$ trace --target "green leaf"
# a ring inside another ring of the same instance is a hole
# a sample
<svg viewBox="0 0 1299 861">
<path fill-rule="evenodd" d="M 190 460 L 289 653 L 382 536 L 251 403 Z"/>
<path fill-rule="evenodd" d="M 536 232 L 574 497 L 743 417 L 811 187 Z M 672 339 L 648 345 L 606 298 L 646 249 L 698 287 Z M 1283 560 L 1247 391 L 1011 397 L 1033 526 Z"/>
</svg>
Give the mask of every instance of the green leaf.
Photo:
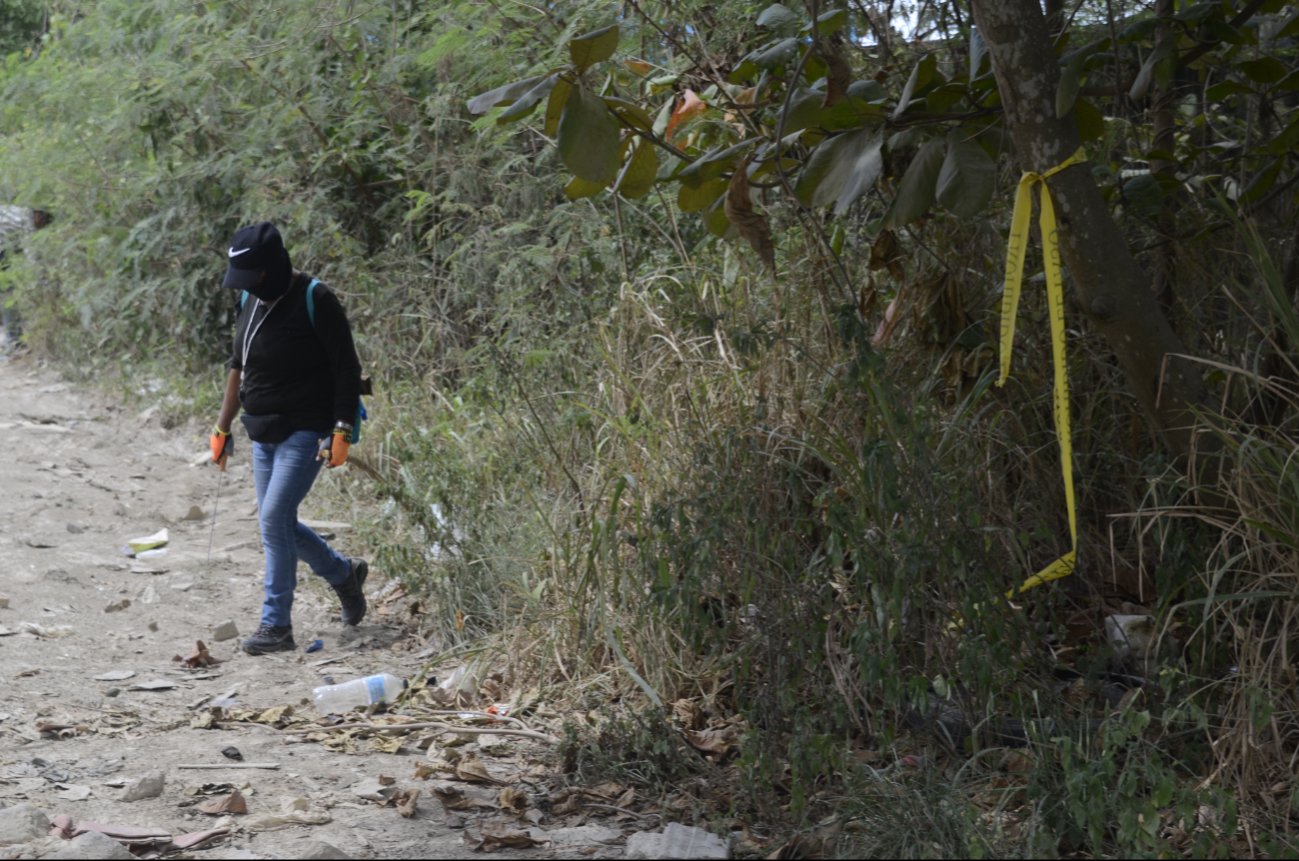
<svg viewBox="0 0 1299 861">
<path fill-rule="evenodd" d="M 720 150 L 713 150 L 697 159 L 679 174 L 679 178 L 684 182 L 695 185 L 718 177 L 732 169 L 741 154 L 759 143 L 758 139 L 749 139 Z"/>
<path fill-rule="evenodd" d="M 619 166 L 619 124 L 600 97 L 587 89 L 579 87 L 567 100 L 558 124 L 557 137 L 561 158 L 566 167 L 577 176 L 592 182 L 607 183 L 615 177 Z"/>
<path fill-rule="evenodd" d="M 924 215 L 934 202 L 937 178 L 944 160 L 946 145 L 944 140 L 932 139 L 923 144 L 904 174 L 895 197 L 884 220 L 884 227 L 898 228 L 918 219 Z"/>
<path fill-rule="evenodd" d="M 925 89 L 932 80 L 937 70 L 937 54 L 931 53 L 921 58 L 913 68 L 900 96 L 893 114 L 894 119 L 902 115 L 911 102 L 913 95 Z"/>
<path fill-rule="evenodd" d="M 571 83 L 566 78 L 560 78 L 551 92 L 548 100 L 544 124 L 544 134 L 551 139 L 556 136 L 559 121 L 572 89 Z"/>
<path fill-rule="evenodd" d="M 608 183 L 594 182 L 586 180 L 574 175 L 564 189 L 565 197 L 570 201 L 594 196 L 607 187 Z"/>
<path fill-rule="evenodd" d="M 972 82 L 979 78 L 983 63 L 988 56 L 987 44 L 977 27 L 971 27 L 969 42 L 969 73 L 968 80 Z"/>
<path fill-rule="evenodd" d="M 1122 187 L 1125 208 L 1134 214 L 1146 218 L 1154 218 L 1158 216 L 1163 206 L 1163 192 L 1157 178 L 1147 172 L 1125 180 Z"/>
<path fill-rule="evenodd" d="M 569 42 L 570 57 L 580 72 L 584 72 L 596 63 L 608 59 L 616 50 L 619 39 L 619 29 L 617 25 L 612 25 L 575 38 Z"/>
<path fill-rule="evenodd" d="M 548 75 L 534 87 L 522 96 L 496 118 L 497 124 L 504 124 L 521 119 L 531 114 L 543 97 L 548 95 L 553 89 L 560 78 L 557 74 Z"/>
<path fill-rule="evenodd" d="M 781 34 L 793 33 L 800 27 L 802 20 L 799 15 L 780 3 L 775 3 L 768 7 L 760 13 L 756 21 L 757 26 L 767 28 Z"/>
<path fill-rule="evenodd" d="M 757 67 L 764 69 L 774 69 L 780 67 L 788 67 L 794 65 L 797 56 L 800 40 L 794 36 L 777 42 L 755 52 L 748 57 Z"/>
<path fill-rule="evenodd" d="M 1272 56 L 1243 61 L 1237 64 L 1237 68 L 1250 79 L 1260 84 L 1272 84 L 1278 82 L 1286 76 L 1288 70 L 1282 62 Z"/>
<path fill-rule="evenodd" d="M 714 204 L 727 190 L 729 183 L 726 179 L 718 178 L 693 186 L 683 183 L 679 187 L 677 203 L 682 212 L 700 212 L 704 211 Z"/>
<path fill-rule="evenodd" d="M 474 97 L 467 102 L 467 109 L 472 114 L 484 114 L 493 107 L 503 104 L 511 104 L 521 96 L 528 92 L 549 75 L 540 75 L 510 83 Z"/>
<path fill-rule="evenodd" d="M 886 120 L 886 110 L 885 106 L 849 96 L 829 108 L 820 108 L 813 124 L 827 131 L 833 131 L 857 128 L 870 124 L 877 124 Z"/>
<path fill-rule="evenodd" d="M 703 213 L 702 218 L 705 227 L 709 233 L 720 238 L 725 238 L 738 235 L 738 231 L 731 223 L 724 212 L 724 198 L 720 198 Z"/>
<path fill-rule="evenodd" d="M 832 204 L 836 215 L 841 214 L 876 182 L 883 168 L 882 136 L 873 130 L 864 129 L 858 132 L 836 136 L 825 141 L 814 150 L 795 185 L 795 196 L 808 207 L 817 208 Z"/>
<path fill-rule="evenodd" d="M 789 99 L 788 109 L 784 116 L 782 128 L 787 134 L 818 125 L 820 120 L 825 96 L 823 92 L 806 88 L 800 88 L 793 93 Z"/>
<path fill-rule="evenodd" d="M 871 79 L 853 81 L 848 87 L 846 93 L 849 97 L 861 99 L 868 102 L 882 102 L 889 96 L 883 85 Z"/>
<path fill-rule="evenodd" d="M 1101 139 L 1105 133 L 1105 120 L 1101 111 L 1091 102 L 1085 99 L 1078 99 L 1075 104 L 1074 111 L 1075 124 L 1078 130 L 1082 143 Z"/>
<path fill-rule="evenodd" d="M 983 210 L 991 199 L 995 188 L 996 174 L 995 162 L 978 143 L 970 140 L 962 140 L 953 135 L 949 140 L 945 157 L 936 182 L 936 199 L 939 204 L 958 217 L 971 218 Z"/>
<path fill-rule="evenodd" d="M 628 126 L 640 129 L 644 131 L 651 131 L 654 125 L 654 121 L 645 109 L 639 105 L 621 98 L 605 96 L 604 100 L 606 105 Z"/>
<path fill-rule="evenodd" d="M 620 194 L 629 199 L 636 199 L 644 196 L 650 192 L 656 179 L 658 167 L 658 162 L 654 145 L 644 138 L 634 136 L 628 140 L 631 147 L 630 159 L 624 167 L 615 189 Z"/>
<path fill-rule="evenodd" d="M 1055 113 L 1057 118 L 1064 118 L 1071 113 L 1082 82 L 1082 75 L 1089 55 L 1084 51 L 1077 51 L 1062 70 L 1056 93 L 1055 104 Z"/>
<path fill-rule="evenodd" d="M 848 11 L 844 8 L 837 8 L 823 13 L 817 18 L 816 25 L 817 32 L 822 36 L 830 36 L 844 29 L 849 23 Z M 800 32 L 807 34 L 812 32 L 813 27 L 810 23 L 803 26 Z"/>
</svg>

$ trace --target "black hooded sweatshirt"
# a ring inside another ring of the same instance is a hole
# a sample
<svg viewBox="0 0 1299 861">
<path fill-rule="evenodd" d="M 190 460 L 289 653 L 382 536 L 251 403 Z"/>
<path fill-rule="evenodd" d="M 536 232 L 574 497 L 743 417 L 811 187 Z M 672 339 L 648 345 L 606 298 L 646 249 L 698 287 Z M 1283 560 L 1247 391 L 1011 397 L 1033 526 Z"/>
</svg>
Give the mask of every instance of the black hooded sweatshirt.
<svg viewBox="0 0 1299 861">
<path fill-rule="evenodd" d="M 324 283 L 317 283 L 314 289 L 314 327 L 306 309 L 306 289 L 312 278 L 295 271 L 287 291 L 271 304 L 247 295 L 238 314 L 229 368 L 243 371 L 239 392 L 244 424 L 254 442 L 278 443 L 296 431 L 309 430 L 325 436 L 339 422 L 354 423 L 360 396 L 361 371 L 348 320 L 336 295 Z"/>
</svg>

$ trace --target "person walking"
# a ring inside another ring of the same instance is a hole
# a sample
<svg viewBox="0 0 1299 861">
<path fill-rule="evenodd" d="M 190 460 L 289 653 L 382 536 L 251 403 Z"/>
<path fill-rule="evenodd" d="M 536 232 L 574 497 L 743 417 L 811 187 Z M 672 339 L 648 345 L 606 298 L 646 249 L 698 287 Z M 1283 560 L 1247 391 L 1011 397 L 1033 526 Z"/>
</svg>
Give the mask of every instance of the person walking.
<svg viewBox="0 0 1299 861">
<path fill-rule="evenodd" d="M 0 270 L 8 266 L 7 256 L 21 251 L 27 235 L 48 225 L 53 217 L 47 211 L 12 205 L 0 205 Z M 10 349 L 20 347 L 22 330 L 20 317 L 14 303 L 12 285 L 0 286 L 0 325 L 4 330 L 4 345 Z"/>
<path fill-rule="evenodd" d="M 333 469 L 346 462 L 359 415 L 361 372 L 348 319 L 336 295 L 326 285 L 293 268 L 278 229 L 268 221 L 238 229 L 230 241 L 223 287 L 238 291 L 240 304 L 223 402 L 210 438 L 212 460 L 224 470 L 233 449 L 232 424 L 238 414 L 252 443 L 252 461 L 265 561 L 264 599 L 258 631 L 242 641 L 241 649 L 252 656 L 295 649 L 291 615 L 299 559 L 330 585 L 340 600 L 342 624 L 355 626 L 363 619 L 367 608 L 363 587 L 369 570 L 366 560 L 341 556 L 316 532 L 298 520 L 298 509 L 323 465 Z"/>
</svg>

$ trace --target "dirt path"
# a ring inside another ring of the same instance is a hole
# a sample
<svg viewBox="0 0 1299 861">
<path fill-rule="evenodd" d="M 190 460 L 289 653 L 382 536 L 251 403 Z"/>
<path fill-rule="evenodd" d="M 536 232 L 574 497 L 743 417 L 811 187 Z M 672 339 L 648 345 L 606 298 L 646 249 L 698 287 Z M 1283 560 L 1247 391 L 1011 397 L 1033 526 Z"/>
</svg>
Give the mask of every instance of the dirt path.
<svg viewBox="0 0 1299 861">
<path fill-rule="evenodd" d="M 153 828 L 176 835 L 214 828 L 222 819 L 199 812 L 195 803 L 218 797 L 193 794 L 206 784 L 234 784 L 246 796 L 249 816 L 233 818 L 233 833 L 185 854 L 189 857 L 272 857 L 441 858 L 476 856 L 463 829 L 448 828 L 446 811 L 413 767 L 432 755 L 419 750 L 338 752 L 259 723 L 222 722 L 213 730 L 191 726 L 222 696 L 255 710 L 287 705 L 310 715 L 309 695 L 327 672 L 341 680 L 384 670 L 408 677 L 419 670 L 419 655 L 388 618 L 376 612 L 354 631 L 341 628 L 332 596 L 316 582 L 299 589 L 294 621 L 299 652 L 253 658 L 237 652 L 237 640 L 213 641 L 214 627 L 231 619 L 243 635 L 255 628 L 261 601 L 261 557 L 245 438 L 221 488 L 210 562 L 208 554 L 217 471 L 201 461 L 207 442 L 202 427 L 164 430 L 156 418 L 97 400 L 22 358 L 0 361 L 0 558 L 2 562 L 0 622 L 0 807 L 29 802 L 49 816 Z M 395 777 L 394 789 L 420 788 L 413 818 L 357 794 L 358 786 L 382 776 Z M 280 813 L 287 798 L 326 822 L 268 831 L 243 826 L 257 815 Z M 129 558 L 121 551 L 129 539 L 168 529 L 167 553 L 148 560 Z M 122 801 L 127 785 L 158 771 L 166 780 L 160 796 Z M 201 638 L 221 664 L 192 670 L 172 659 L 190 655 Z M 494 851 L 488 857 L 566 857 L 562 846 L 547 844 L 535 849 Z M 233 745 L 246 763 L 277 763 L 279 769 L 237 768 L 221 751 Z M 340 525 L 336 541 L 342 552 L 363 553 Z M 602 844 L 576 854 L 615 857 L 622 851 Z M 373 596 L 384 587 L 382 572 L 375 571 L 366 590 Z M 301 648 L 319 636 L 324 649 L 305 655 Z M 156 680 L 175 686 L 159 690 L 133 688 Z M 12 857 L 21 847 L 0 847 L 0 857 Z M 188 763 L 220 766 L 210 770 L 183 769 Z M 49 722 L 71 729 L 41 733 Z M 347 854 L 332 856 L 321 841 Z"/>
</svg>

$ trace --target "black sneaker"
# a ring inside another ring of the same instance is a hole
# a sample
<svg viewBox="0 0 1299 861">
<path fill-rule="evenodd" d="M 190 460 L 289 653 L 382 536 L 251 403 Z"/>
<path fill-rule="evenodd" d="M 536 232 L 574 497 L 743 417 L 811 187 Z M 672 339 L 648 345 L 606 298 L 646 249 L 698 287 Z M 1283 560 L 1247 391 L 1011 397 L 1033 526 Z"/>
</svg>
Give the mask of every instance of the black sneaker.
<svg viewBox="0 0 1299 861">
<path fill-rule="evenodd" d="M 351 559 L 349 578 L 340 585 L 331 585 L 341 602 L 341 620 L 344 625 L 354 626 L 360 623 L 366 614 L 367 604 L 363 589 L 368 573 L 368 563 L 363 559 Z"/>
<path fill-rule="evenodd" d="M 291 626 L 273 626 L 262 623 L 254 634 L 242 641 L 241 646 L 242 650 L 251 655 L 261 655 L 275 652 L 295 650 L 296 646 Z"/>
</svg>

